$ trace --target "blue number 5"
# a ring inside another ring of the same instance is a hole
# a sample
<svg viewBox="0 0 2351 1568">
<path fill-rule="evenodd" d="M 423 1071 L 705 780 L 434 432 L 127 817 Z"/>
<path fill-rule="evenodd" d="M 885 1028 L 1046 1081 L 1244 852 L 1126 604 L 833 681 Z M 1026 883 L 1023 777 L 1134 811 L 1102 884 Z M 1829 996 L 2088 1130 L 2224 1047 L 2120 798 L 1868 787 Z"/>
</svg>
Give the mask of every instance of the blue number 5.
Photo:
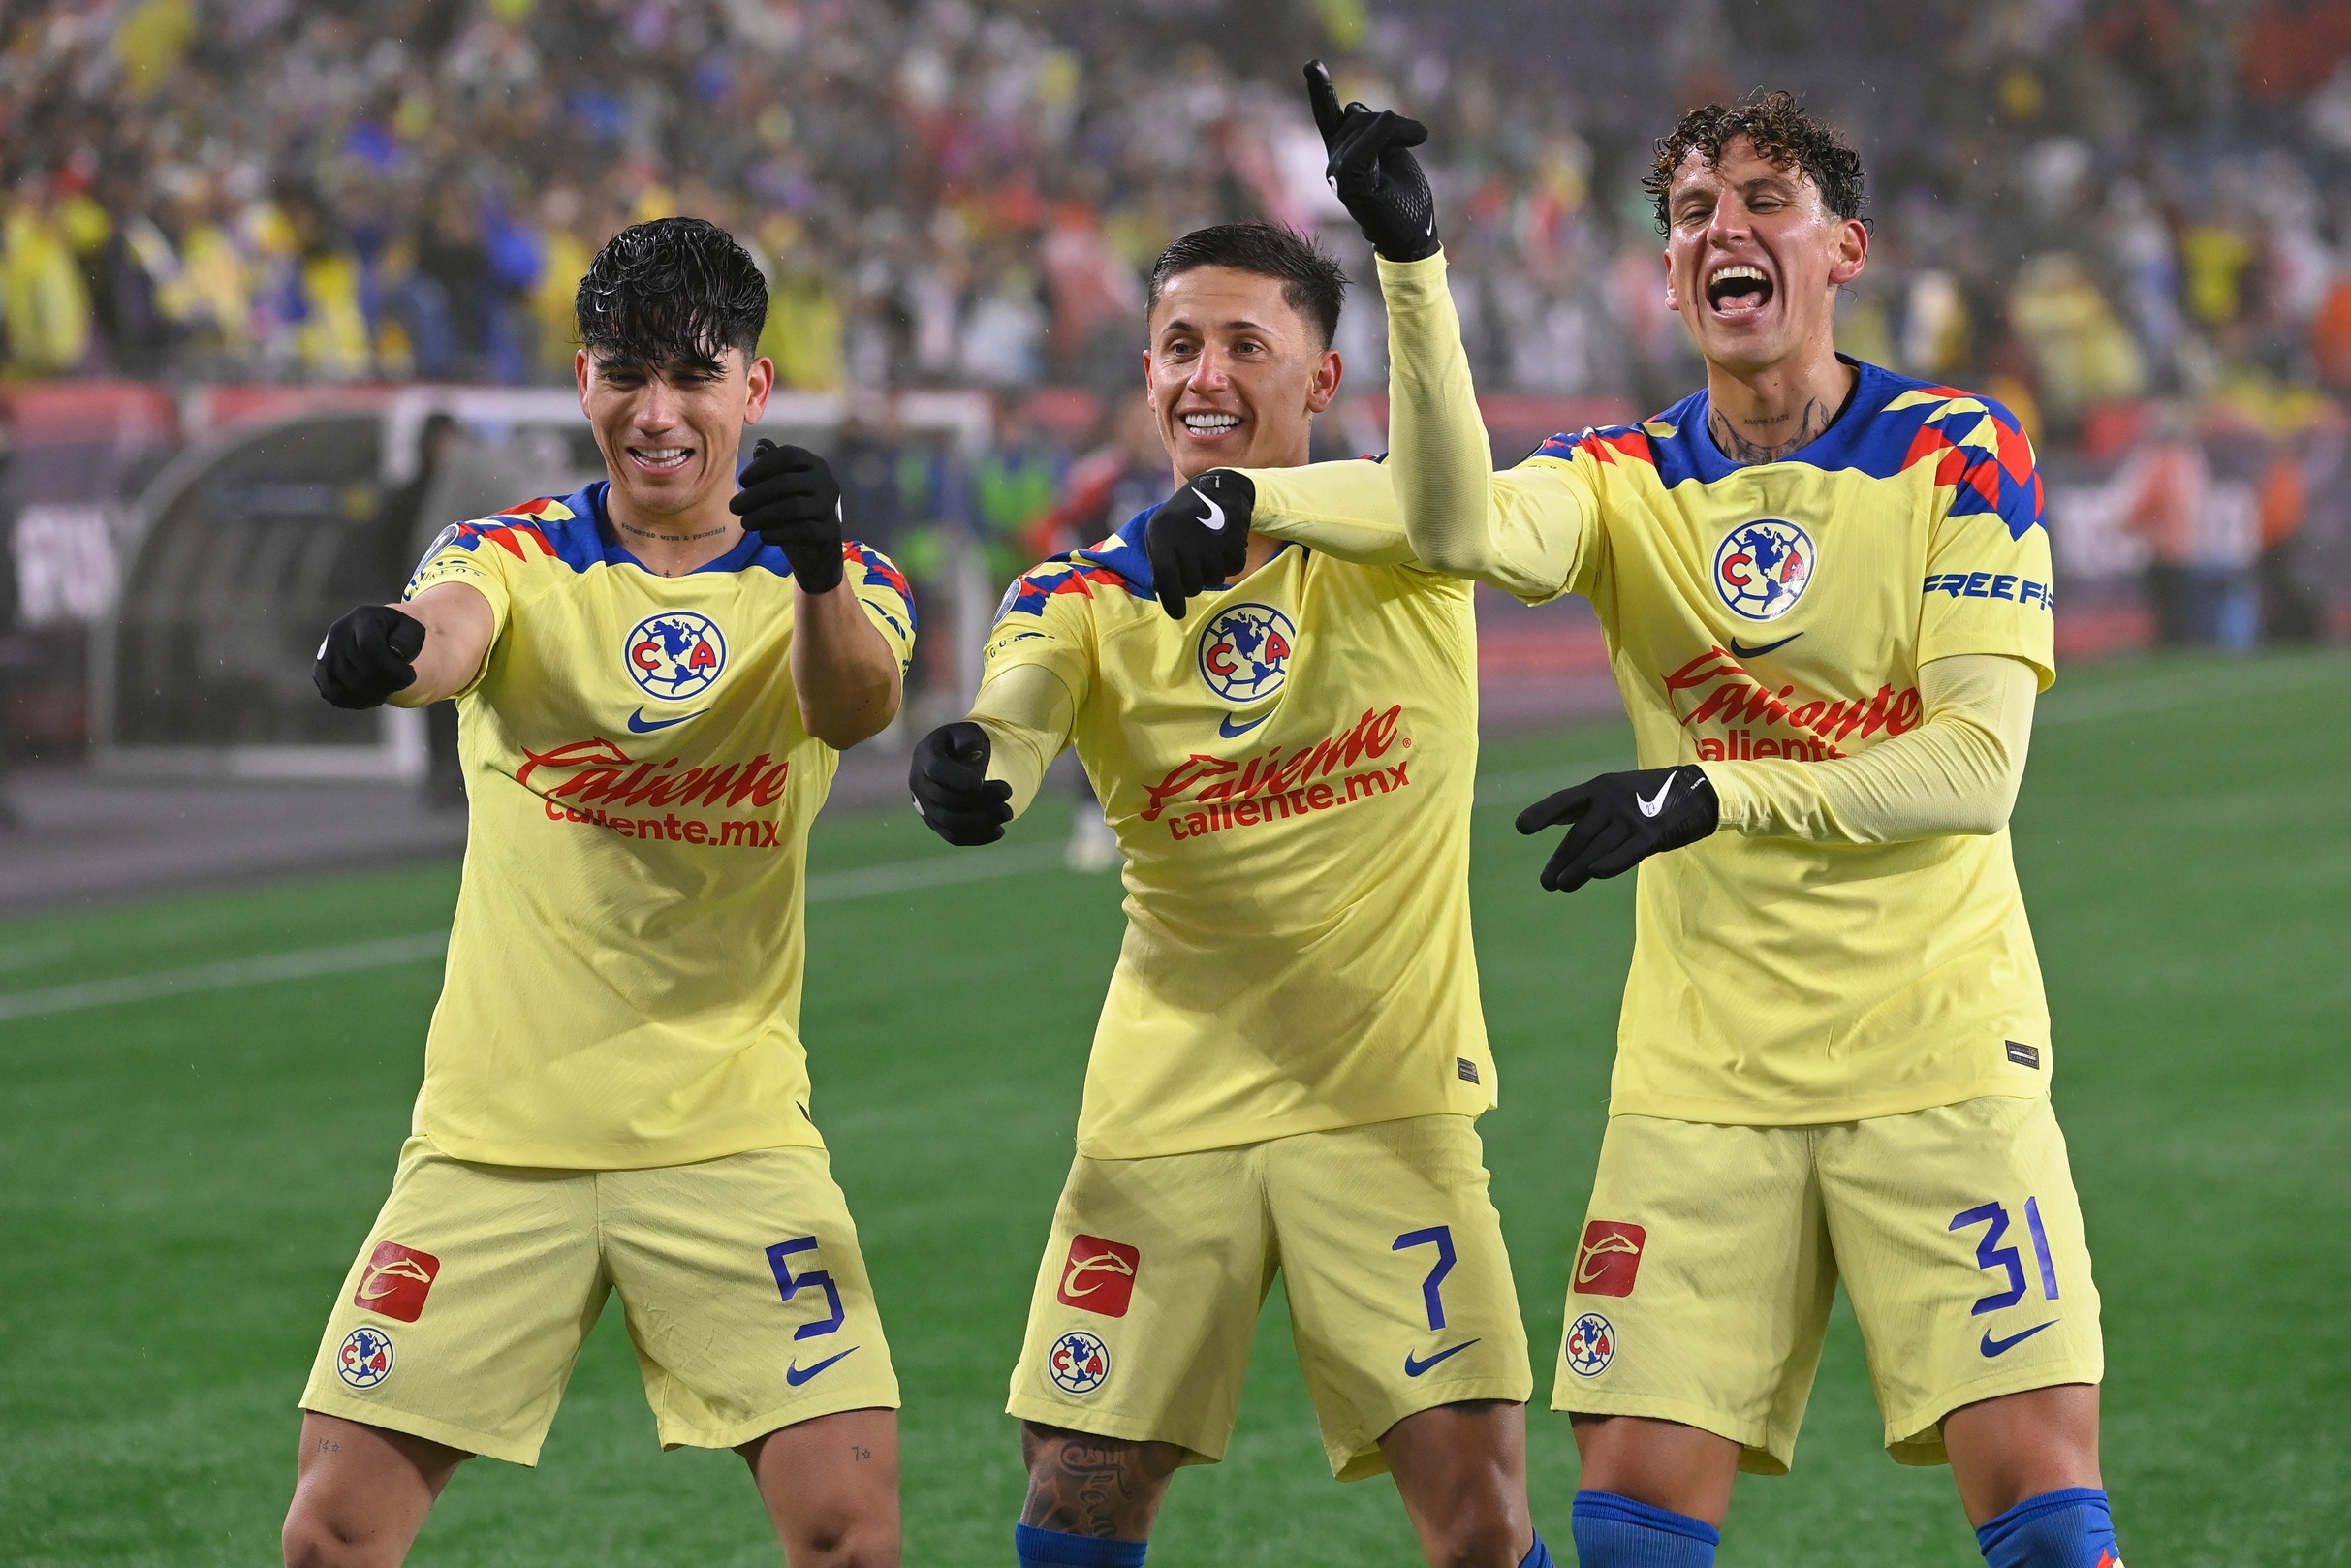
<svg viewBox="0 0 2351 1568">
<path fill-rule="evenodd" d="M 1449 1226 L 1439 1225 L 1402 1234 L 1396 1239 L 1392 1249 L 1397 1251 L 1424 1245 L 1434 1245 L 1438 1250 L 1437 1260 L 1426 1278 L 1422 1287 L 1430 1330 L 1442 1330 L 1447 1324 L 1441 1297 L 1441 1285 L 1458 1261 Z"/>
<path fill-rule="evenodd" d="M 819 1241 L 812 1235 L 777 1243 L 765 1249 L 783 1300 L 788 1302 L 803 1288 L 822 1288 L 830 1310 L 830 1317 L 801 1325 L 795 1333 L 795 1340 L 820 1336 L 839 1331 L 846 1319 L 838 1291 L 830 1273 L 816 1270 L 794 1276 L 788 1259 L 794 1254 L 816 1249 Z"/>
</svg>

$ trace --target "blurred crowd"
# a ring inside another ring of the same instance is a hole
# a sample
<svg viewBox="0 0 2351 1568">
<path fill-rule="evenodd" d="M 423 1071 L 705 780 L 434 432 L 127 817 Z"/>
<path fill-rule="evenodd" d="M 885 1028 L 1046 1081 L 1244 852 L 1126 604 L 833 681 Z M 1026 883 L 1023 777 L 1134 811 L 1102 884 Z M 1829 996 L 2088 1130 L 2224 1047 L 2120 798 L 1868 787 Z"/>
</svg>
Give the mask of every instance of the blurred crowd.
<svg viewBox="0 0 2351 1568">
<path fill-rule="evenodd" d="M 727 223 L 772 270 L 771 347 L 789 386 L 1083 383 L 1130 357 L 1143 270 L 1170 237 L 1196 224 L 1259 213 L 1311 228 L 1334 220 L 1294 73 L 1306 53 L 1332 54 L 1348 91 L 1423 114 L 1481 378 L 1494 389 L 1667 398 L 1687 383 L 1686 351 L 1658 300 L 1657 242 L 1638 181 L 1646 147 L 1678 103 L 1730 94 L 1758 67 L 1739 7 L 1704 0 L 1653 7 L 1660 90 L 1631 115 L 1544 71 L 1444 50 L 1440 13 L 1357 0 L 1268 0 L 1238 23 L 1209 0 L 51 0 L 9 7 L 0 94 L 8 186 L 0 298 L 13 372 L 540 381 L 567 371 L 571 292 L 591 251 L 624 222 L 684 210 Z M 1853 122 L 1870 161 L 1878 248 L 1845 329 L 1856 352 L 1931 377 L 1999 379 L 2033 417 L 2069 430 L 2096 403 L 2260 377 L 2285 387 L 2351 383 L 2351 282 L 2339 259 L 2351 189 L 2351 0 L 1947 0 L 1899 9 L 1898 111 L 1825 80 L 1809 96 Z"/>
<path fill-rule="evenodd" d="M 1661 298 L 1659 242 L 1639 178 L 1674 110 L 1769 78 L 1848 126 L 1869 164 L 1873 263 L 1845 301 L 1840 345 L 1865 359 L 2000 395 L 2051 445 L 2112 460 L 2183 428 L 2253 443 L 2255 490 L 2307 496 L 2333 475 L 2335 392 L 2351 389 L 2351 0 L 1792 0 L 1766 8 L 1710 0 L 1590 6 L 1586 48 L 1532 47 L 1554 16 L 1533 0 L 1497 0 L 1473 18 L 1425 0 L 39 0 L 8 6 L 0 66 L 0 326 L 13 377 L 110 374 L 178 379 L 560 381 L 570 375 L 572 290 L 596 246 L 627 222 L 684 211 L 728 225 L 770 272 L 767 349 L 788 387 L 823 391 L 927 386 L 1132 388 L 1144 271 L 1170 238 L 1200 224 L 1260 214 L 1322 232 L 1359 278 L 1369 263 L 1330 196 L 1295 73 L 1310 53 L 1337 61 L 1342 92 L 1423 115 L 1473 363 L 1485 389 L 1664 404 L 1694 385 L 1699 368 Z M 964 511 L 1000 511 L 1011 555 L 1071 496 L 1070 458 L 1014 412 L 1000 475 L 963 475 Z M 1351 310 L 1341 339 L 1359 387 L 1385 369 L 1378 312 Z M 2124 509 L 2149 550 L 2211 553 L 2206 542 Z M 2252 536 L 2255 555 L 2301 526 L 2281 500 Z M 1635 90 L 1594 79 L 1593 59 L 1639 60 Z M 1107 415 L 1087 472 L 1123 461 Z"/>
</svg>

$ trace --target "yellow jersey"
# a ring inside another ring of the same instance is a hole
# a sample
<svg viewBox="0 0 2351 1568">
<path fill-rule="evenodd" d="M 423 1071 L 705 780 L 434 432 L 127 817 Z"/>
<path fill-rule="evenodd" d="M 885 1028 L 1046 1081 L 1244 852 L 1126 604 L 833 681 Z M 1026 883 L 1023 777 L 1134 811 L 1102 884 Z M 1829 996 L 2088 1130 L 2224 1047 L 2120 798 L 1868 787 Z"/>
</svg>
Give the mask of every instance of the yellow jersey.
<svg viewBox="0 0 2351 1568">
<path fill-rule="evenodd" d="M 458 699 L 469 835 L 443 991 L 433 1015 L 414 1128 L 455 1158 L 491 1164 L 619 1170 L 692 1162 L 764 1146 L 819 1145 L 799 1028 L 806 835 L 837 768 L 837 752 L 805 731 L 788 672 L 795 602 L 789 562 L 755 534 L 692 574 L 669 579 L 647 571 L 614 540 L 601 481 L 567 498 L 545 498 L 443 531 L 409 584 L 408 598 L 443 582 L 465 582 L 488 600 L 496 630 L 483 668 Z M 845 580 L 903 665 L 914 641 L 913 598 L 897 569 L 878 552 L 848 543 Z"/>
<path fill-rule="evenodd" d="M 1147 511 L 1097 546 L 1044 563 L 1014 581 L 985 653 L 988 679 L 1018 666 L 1043 666 L 1073 699 L 1072 742 L 1124 851 L 1127 929 L 1090 1053 L 1077 1145 L 1088 1158 L 1144 1158 L 1433 1113 L 1480 1114 L 1494 1104 L 1495 1074 L 1483 1026 L 1466 881 L 1478 742 L 1472 585 L 1410 568 L 1364 567 L 1293 546 L 1234 585 L 1194 600 L 1184 621 L 1171 621 L 1154 599 L 1143 539 Z"/>
<path fill-rule="evenodd" d="M 1862 364 L 1850 405 L 1821 438 L 1781 461 L 1740 467 L 1713 445 L 1704 391 L 1642 424 L 1555 437 L 1520 466 L 1528 496 L 1550 496 L 1554 525 L 1582 530 L 1569 587 L 1598 608 L 1643 767 L 1838 759 L 1904 734 L 1921 722 L 1920 666 L 1971 653 L 2014 657 L 2053 680 L 2053 594 L 2041 480 L 2018 420 L 1991 400 Z M 2046 1093 L 2052 1062 L 2042 980 L 2005 830 L 1987 835 L 1944 834 L 1893 844 L 1825 844 L 1725 832 L 1640 866 L 1635 953 L 1625 990 L 1611 1112 L 1722 1123 L 1795 1124 L 1898 1113 L 1980 1096 Z"/>
<path fill-rule="evenodd" d="M 1553 437 L 1519 467 L 1494 475 L 1441 258 L 1379 265 L 1389 311 L 1393 439 L 1399 455 L 1372 478 L 1355 462 L 1256 470 L 1255 530 L 1371 561 L 1433 559 L 1536 603 L 1573 590 L 1596 606 L 1643 767 L 1705 766 L 1725 803 L 1722 832 L 1642 863 L 1610 1111 L 1692 1121 L 1782 1126 L 1902 1113 L 1986 1095 L 2041 1095 L 2051 1080 L 2049 1016 L 2000 801 L 1995 828 L 1900 829 L 1911 797 L 1949 786 L 1958 821 L 1976 822 L 1957 797 L 2000 792 L 2024 736 L 2007 734 L 2001 687 L 2046 688 L 2054 676 L 2054 606 L 2040 475 L 2017 417 L 1991 400 L 1858 363 L 1848 404 L 1822 436 L 1778 461 L 1739 466 L 1713 445 L 1703 390 L 1646 423 Z M 1899 766 L 1804 777 L 1926 727 Z M 2012 665 L 2016 682 L 1959 665 Z M 1843 833 L 1875 818 L 1895 831 Z"/>
</svg>

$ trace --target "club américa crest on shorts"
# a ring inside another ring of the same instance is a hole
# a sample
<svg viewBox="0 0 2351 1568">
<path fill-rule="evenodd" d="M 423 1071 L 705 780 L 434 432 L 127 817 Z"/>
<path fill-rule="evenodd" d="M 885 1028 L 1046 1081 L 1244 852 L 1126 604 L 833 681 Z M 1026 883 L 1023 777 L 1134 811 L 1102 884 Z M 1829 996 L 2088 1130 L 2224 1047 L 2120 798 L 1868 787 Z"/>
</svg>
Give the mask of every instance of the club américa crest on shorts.
<svg viewBox="0 0 2351 1568">
<path fill-rule="evenodd" d="M 1198 666 L 1204 681 L 1217 697 L 1243 706 L 1274 695 L 1283 686 L 1297 635 L 1293 621 L 1279 610 L 1257 602 L 1220 606 L 1208 618 L 1198 643 Z"/>
<path fill-rule="evenodd" d="M 1066 1393 L 1076 1396 L 1091 1395 L 1108 1380 L 1111 1369 L 1111 1354 L 1102 1338 L 1083 1331 L 1070 1331 L 1059 1336 L 1049 1350 L 1048 1373 L 1056 1386 Z"/>
<path fill-rule="evenodd" d="M 1599 1313 L 1586 1312 L 1569 1323 L 1563 1342 L 1563 1358 L 1571 1371 L 1581 1377 L 1595 1377 L 1605 1370 L 1613 1361 L 1616 1346 L 1614 1328 L 1608 1319 Z"/>
<path fill-rule="evenodd" d="M 1775 621 L 1797 606 L 1816 567 L 1814 544 L 1804 529 L 1788 519 L 1765 517 L 1743 523 L 1733 529 L 1718 549 L 1713 569 L 1714 587 L 1726 606 L 1743 618 L 1756 621 Z"/>
<path fill-rule="evenodd" d="M 623 645 L 623 661 L 633 681 L 649 696 L 668 702 L 691 701 L 705 692 L 724 671 L 728 645 L 718 624 L 710 617 L 694 611 L 668 611 L 645 618 L 629 632 Z"/>
<path fill-rule="evenodd" d="M 337 1370 L 343 1382 L 357 1390 L 371 1390 L 387 1380 L 393 1369 L 395 1353 L 392 1336 L 383 1330 L 363 1326 L 353 1331 L 347 1335 L 339 1350 Z"/>
</svg>

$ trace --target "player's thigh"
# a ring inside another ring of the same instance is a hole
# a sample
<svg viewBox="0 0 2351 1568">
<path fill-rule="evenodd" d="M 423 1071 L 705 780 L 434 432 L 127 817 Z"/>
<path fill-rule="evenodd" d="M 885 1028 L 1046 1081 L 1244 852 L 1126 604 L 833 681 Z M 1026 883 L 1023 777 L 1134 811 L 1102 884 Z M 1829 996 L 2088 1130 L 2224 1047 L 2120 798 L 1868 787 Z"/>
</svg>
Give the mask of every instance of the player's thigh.
<svg viewBox="0 0 2351 1568">
<path fill-rule="evenodd" d="M 861 1564 L 896 1562 L 902 1546 L 899 1511 L 899 1453 L 896 1412 L 888 1408 L 839 1410 L 777 1429 L 739 1446 L 791 1562 L 844 1560 Z"/>
<path fill-rule="evenodd" d="M 2047 1098 L 1985 1098 L 1850 1124 L 1823 1139 L 1820 1168 L 1829 1221 L 1840 1266 L 1865 1341 L 1891 1451 L 1905 1463 L 1939 1463 L 1946 1458 L 1938 1424 L 1953 1409 L 2002 1395 L 2068 1383 L 2097 1383 L 2104 1372 L 2098 1300 L 2062 1133 Z"/>
<path fill-rule="evenodd" d="M 667 1446 L 732 1448 L 784 1427 L 843 1410 L 897 1407 L 898 1387 L 854 1223 L 821 1147 L 756 1149 L 688 1165 L 600 1174 L 599 1194 L 607 1269 L 621 1296 L 661 1440 Z"/>
<path fill-rule="evenodd" d="M 1266 1145 L 1270 1209 L 1298 1351 L 1334 1473 L 1348 1480 L 1388 1469 L 1378 1439 L 1401 1419 L 1435 1406 L 1469 1401 L 1524 1402 L 1531 1391 L 1531 1369 L 1514 1281 L 1474 1123 L 1462 1115 L 1430 1115 L 1280 1139 Z"/>
<path fill-rule="evenodd" d="M 1264 1144 L 1127 1161 L 1076 1158 L 1058 1204 L 1033 1293 L 1024 1341 L 1011 1383 L 1008 1412 L 1035 1426 L 1137 1442 L 1172 1443 L 1206 1461 L 1221 1458 L 1233 1427 L 1259 1314 L 1273 1270 L 1262 1170 Z"/>
<path fill-rule="evenodd" d="M 1716 1125 L 1623 1114 L 1610 1119 L 1572 1271 L 1553 1408 L 1589 1416 L 1634 1416 L 1690 1426 L 1740 1444 L 1744 1467 L 1773 1474 L 1787 1469 L 1817 1366 L 1834 1289 L 1835 1272 L 1812 1165 L 1815 1128 Z"/>
<path fill-rule="evenodd" d="M 592 1174 L 480 1165 L 452 1159 L 420 1136 L 404 1145 L 392 1188 L 340 1290 L 302 1397 L 303 1408 L 525 1464 L 533 1463 L 586 1333 L 601 1310 L 607 1290 L 597 1254 Z"/>
<path fill-rule="evenodd" d="M 312 1411 L 304 1413 L 296 1490 L 281 1535 L 285 1560 L 296 1568 L 321 1563 L 395 1562 L 403 1558 L 437 1498 L 468 1453 L 407 1434 Z"/>
</svg>

